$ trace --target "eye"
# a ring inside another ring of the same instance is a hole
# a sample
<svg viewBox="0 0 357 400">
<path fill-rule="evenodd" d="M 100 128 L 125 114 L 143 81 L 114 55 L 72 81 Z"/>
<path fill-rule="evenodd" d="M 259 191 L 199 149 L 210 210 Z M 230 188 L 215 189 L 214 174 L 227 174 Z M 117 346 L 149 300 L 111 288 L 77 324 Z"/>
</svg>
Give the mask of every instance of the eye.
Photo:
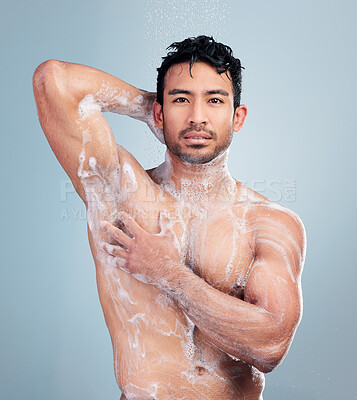
<svg viewBox="0 0 357 400">
<path fill-rule="evenodd" d="M 185 98 L 181 97 L 177 98 L 172 102 L 177 103 L 184 103 L 189 101 Z"/>
<path fill-rule="evenodd" d="M 219 104 L 224 102 L 220 99 L 216 98 L 213 98 L 208 101 L 214 104 Z"/>
</svg>

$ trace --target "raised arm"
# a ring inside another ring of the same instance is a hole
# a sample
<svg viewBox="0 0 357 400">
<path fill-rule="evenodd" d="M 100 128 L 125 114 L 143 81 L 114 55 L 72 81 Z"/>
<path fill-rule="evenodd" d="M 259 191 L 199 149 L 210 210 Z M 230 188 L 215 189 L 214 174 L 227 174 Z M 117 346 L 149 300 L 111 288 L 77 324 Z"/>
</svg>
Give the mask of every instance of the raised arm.
<svg viewBox="0 0 357 400">
<path fill-rule="evenodd" d="M 43 63 L 36 69 L 33 78 L 33 85 L 40 123 L 50 145 L 60 163 L 67 173 L 80 197 L 86 202 L 84 191 L 81 181 L 88 169 L 89 161 L 95 159 L 97 167 L 109 172 L 116 169 L 119 163 L 117 147 L 110 126 L 102 114 L 103 111 L 109 111 L 129 116 L 146 122 L 152 130 L 156 130 L 152 121 L 152 104 L 155 99 L 155 94 L 140 90 L 105 72 L 86 66 L 51 60 Z"/>
</svg>

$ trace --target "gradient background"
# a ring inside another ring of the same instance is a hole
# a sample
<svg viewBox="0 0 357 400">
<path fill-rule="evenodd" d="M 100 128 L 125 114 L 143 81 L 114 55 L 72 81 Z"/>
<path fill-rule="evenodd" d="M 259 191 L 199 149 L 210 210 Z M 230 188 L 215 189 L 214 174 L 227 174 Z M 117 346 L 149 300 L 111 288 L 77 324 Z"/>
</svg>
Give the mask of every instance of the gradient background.
<svg viewBox="0 0 357 400">
<path fill-rule="evenodd" d="M 31 85 L 32 74 L 38 64 L 52 58 L 95 66 L 141 88 L 155 90 L 156 68 L 167 44 L 185 37 L 204 33 L 230 45 L 245 66 L 242 98 L 249 110 L 245 128 L 235 136 L 230 155 L 230 169 L 233 176 L 298 213 L 305 223 L 308 240 L 307 258 L 303 275 L 304 316 L 289 353 L 281 366 L 267 376 L 264 400 L 303 400 L 356 399 L 356 314 L 355 307 L 356 255 L 356 128 L 356 20 L 357 4 L 354 0 L 246 1 L 191 0 L 169 1 L 84 1 L 15 0 L 2 4 L 0 20 L 1 62 L 1 217 L 0 336 L 0 398 L 6 400 L 120 399 L 113 372 L 111 344 L 96 292 L 95 273 L 86 236 L 85 210 L 49 147 L 38 123 Z M 154 166 L 162 160 L 163 149 L 141 123 L 116 115 L 107 115 L 118 141 L 134 154 L 146 168 Z"/>
</svg>

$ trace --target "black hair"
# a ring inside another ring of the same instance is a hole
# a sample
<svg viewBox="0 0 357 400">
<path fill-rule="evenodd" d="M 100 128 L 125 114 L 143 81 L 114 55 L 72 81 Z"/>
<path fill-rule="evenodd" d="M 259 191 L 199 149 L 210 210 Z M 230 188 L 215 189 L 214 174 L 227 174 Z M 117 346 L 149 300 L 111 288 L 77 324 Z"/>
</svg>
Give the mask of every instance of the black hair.
<svg viewBox="0 0 357 400">
<path fill-rule="evenodd" d="M 202 35 L 195 37 L 191 37 L 179 42 L 172 43 L 166 50 L 171 50 L 163 59 L 161 66 L 157 69 L 158 73 L 157 80 L 157 101 L 162 107 L 163 103 L 163 96 L 166 73 L 172 65 L 186 62 L 190 62 L 190 75 L 193 64 L 197 61 L 203 61 L 212 65 L 219 74 L 226 73 L 227 77 L 232 81 L 234 96 L 234 109 L 240 105 L 241 97 L 241 71 L 243 68 L 239 59 L 233 57 L 233 52 L 230 47 L 221 43 L 217 42 L 211 37 Z"/>
</svg>

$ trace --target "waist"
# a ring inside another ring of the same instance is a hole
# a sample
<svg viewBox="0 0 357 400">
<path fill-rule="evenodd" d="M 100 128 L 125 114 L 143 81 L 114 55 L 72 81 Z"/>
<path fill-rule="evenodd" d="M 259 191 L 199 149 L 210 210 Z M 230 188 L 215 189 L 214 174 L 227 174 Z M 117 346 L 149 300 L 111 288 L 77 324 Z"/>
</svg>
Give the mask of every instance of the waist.
<svg viewBox="0 0 357 400">
<path fill-rule="evenodd" d="M 191 399 L 204 398 L 211 399 L 243 399 L 249 395 L 253 399 L 259 399 L 264 387 L 264 376 L 253 367 L 238 360 L 233 360 L 226 354 L 212 345 L 203 347 L 201 342 L 194 339 L 199 335 L 192 336 L 192 341 L 179 340 L 179 338 L 166 340 L 159 336 L 153 337 L 142 335 L 136 338 L 124 331 L 113 344 L 115 365 L 115 373 L 118 384 L 122 391 L 132 396 L 127 398 L 153 399 L 182 398 Z M 130 347 L 128 337 L 134 339 Z"/>
<path fill-rule="evenodd" d="M 136 374 L 127 374 L 127 370 L 117 370 L 115 371 L 119 387 L 128 399 L 154 400 L 165 400 L 169 398 L 177 399 L 182 398 L 189 400 L 205 399 L 210 400 L 236 400 L 248 398 L 254 400 L 259 400 L 264 387 L 264 376 L 254 377 L 249 373 L 244 372 L 237 374 L 228 375 L 225 371 L 214 369 L 203 371 L 196 368 L 192 369 L 188 369 L 178 368 L 177 364 L 168 363 L 165 359 L 162 363 L 152 365 L 149 363 L 138 370 Z"/>
</svg>

